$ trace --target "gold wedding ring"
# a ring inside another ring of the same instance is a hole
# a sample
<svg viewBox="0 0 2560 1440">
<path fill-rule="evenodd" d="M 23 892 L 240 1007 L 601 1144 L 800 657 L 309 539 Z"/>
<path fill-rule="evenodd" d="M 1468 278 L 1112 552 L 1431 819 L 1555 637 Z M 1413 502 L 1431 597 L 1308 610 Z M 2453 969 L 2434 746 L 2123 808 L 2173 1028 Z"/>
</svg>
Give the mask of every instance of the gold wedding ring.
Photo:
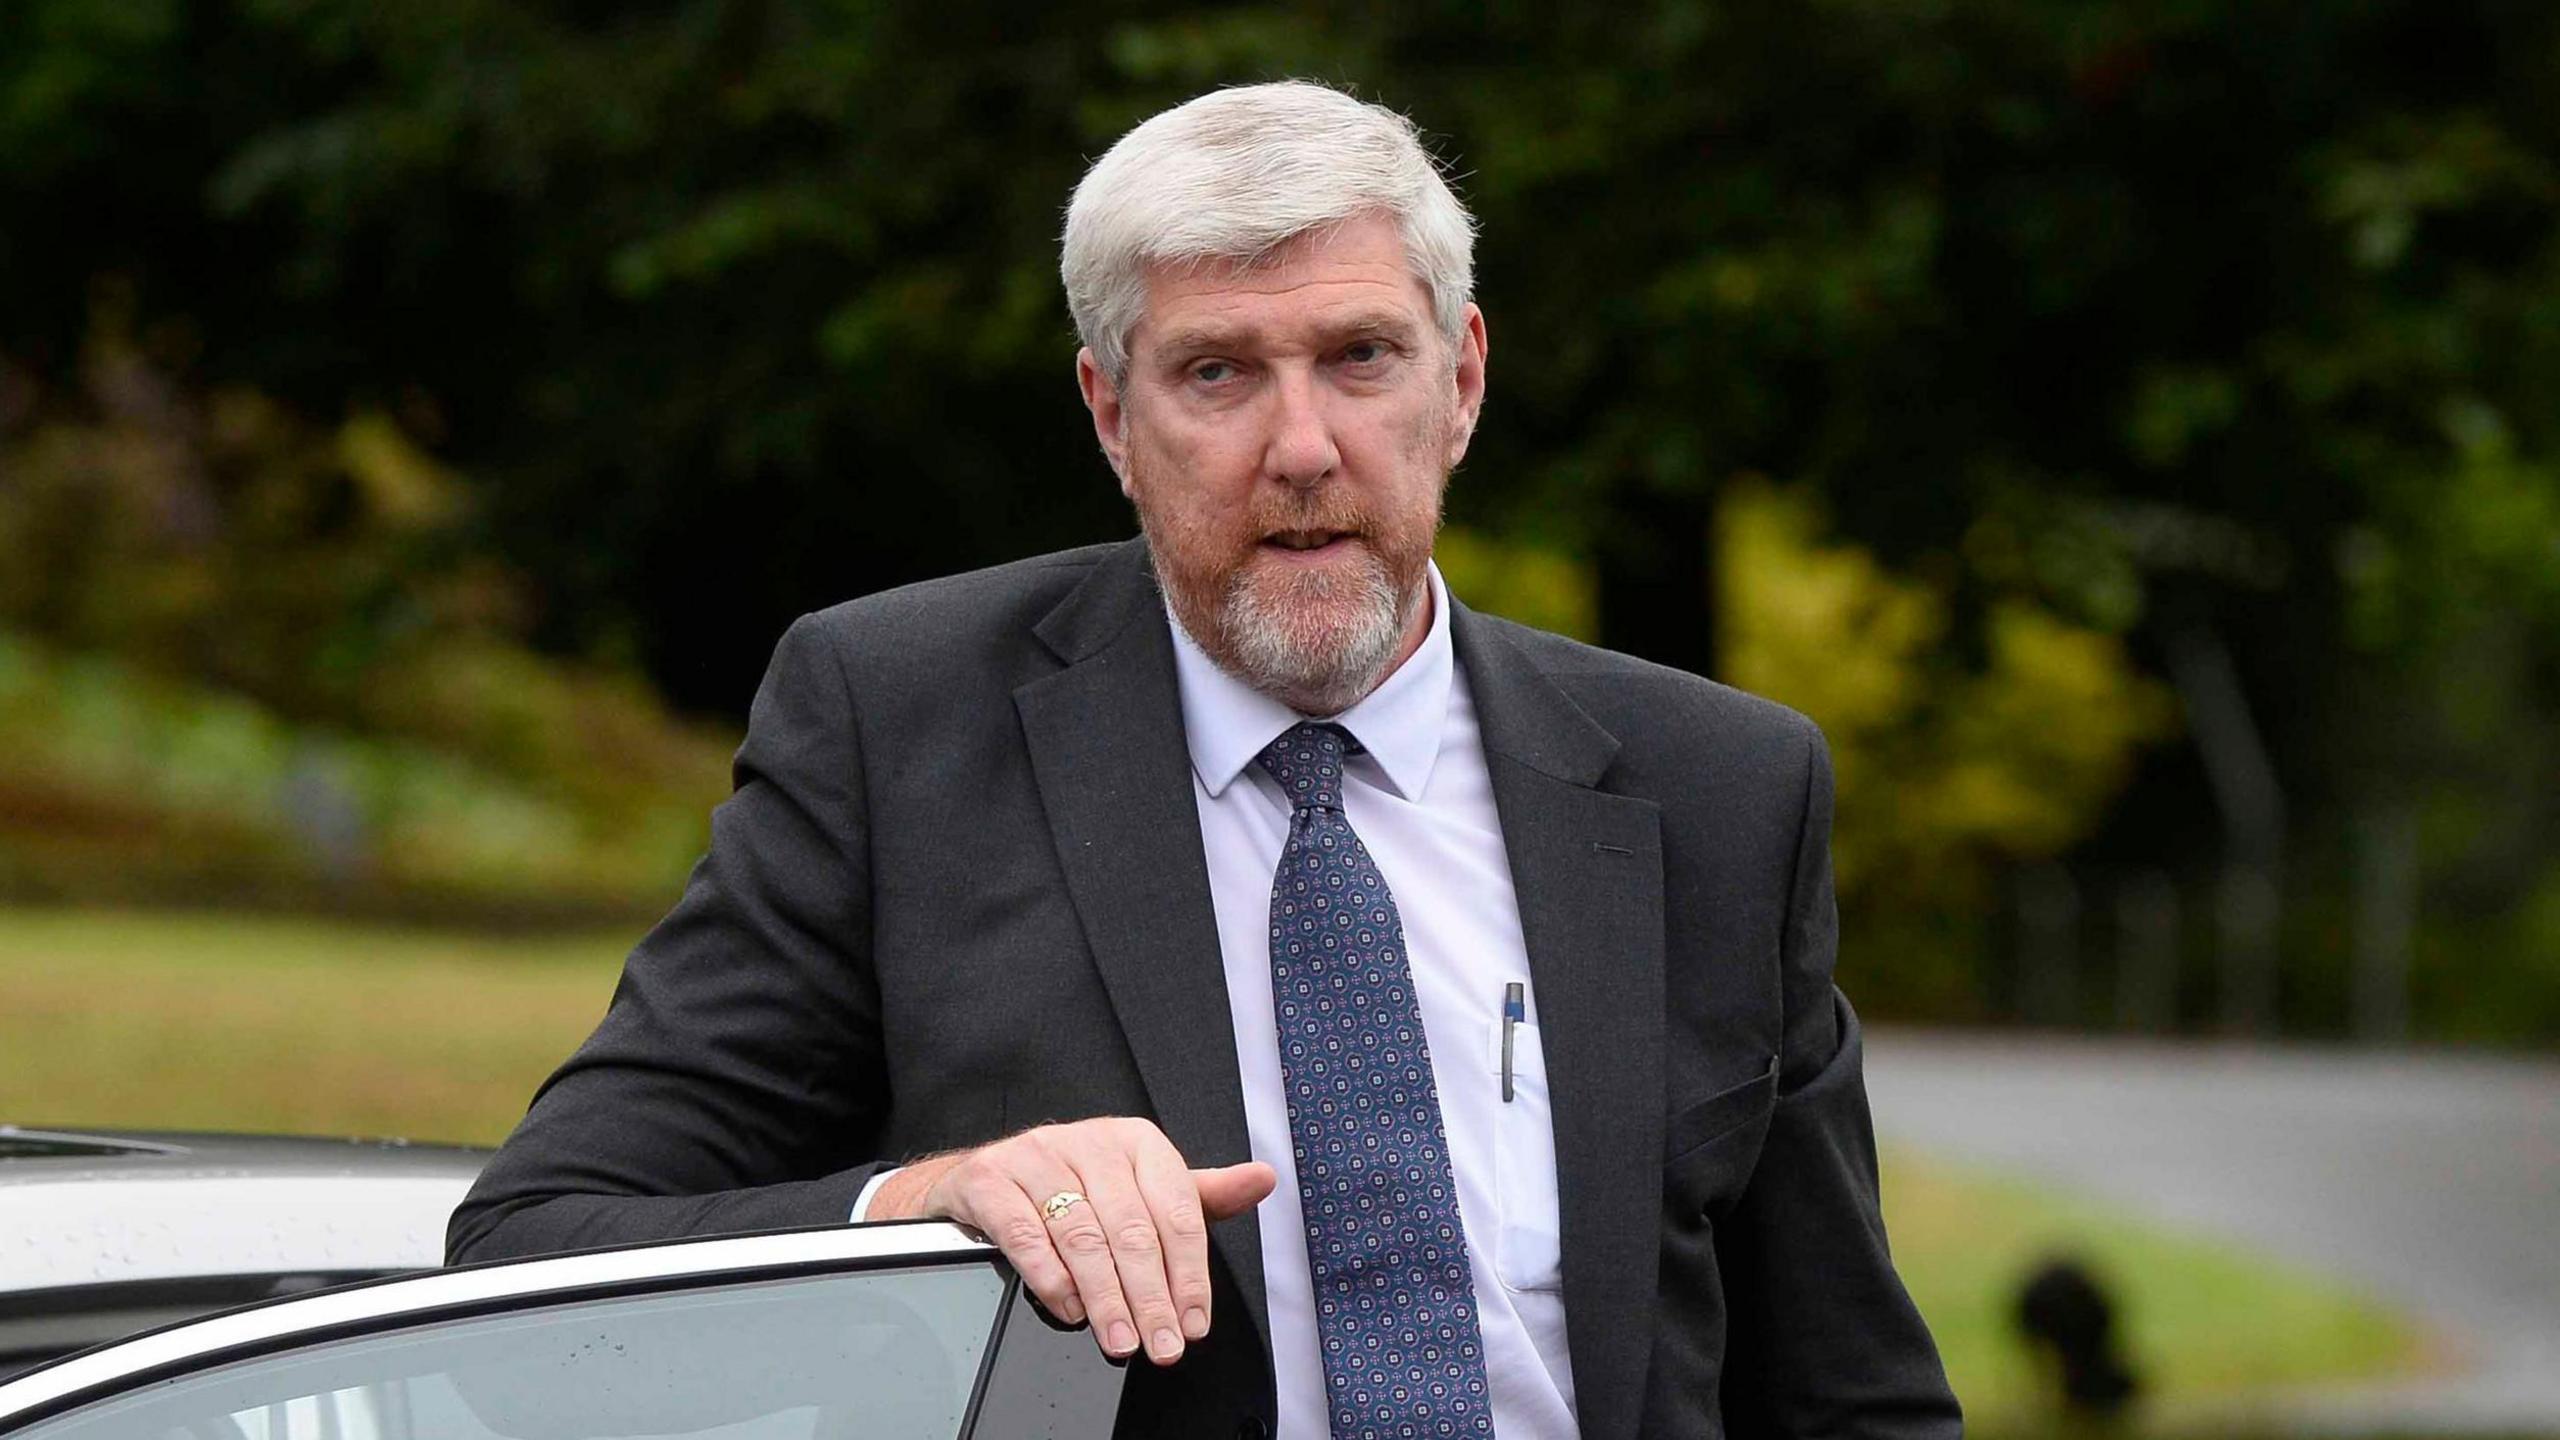
<svg viewBox="0 0 2560 1440">
<path fill-rule="evenodd" d="M 1054 1194 L 1043 1203 L 1042 1210 L 1046 1219 L 1053 1222 L 1061 1218 L 1076 1204 L 1087 1203 L 1087 1198 L 1082 1193 L 1070 1190 L 1063 1190 Z"/>
</svg>

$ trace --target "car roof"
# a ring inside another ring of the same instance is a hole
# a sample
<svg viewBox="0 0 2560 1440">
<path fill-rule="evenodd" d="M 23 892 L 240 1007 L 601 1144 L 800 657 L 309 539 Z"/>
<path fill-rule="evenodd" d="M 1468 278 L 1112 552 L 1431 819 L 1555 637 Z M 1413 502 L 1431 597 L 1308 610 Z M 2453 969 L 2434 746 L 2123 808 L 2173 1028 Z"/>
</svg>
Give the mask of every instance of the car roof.
<svg viewBox="0 0 2560 1440">
<path fill-rule="evenodd" d="M 380 1273 L 440 1264 L 446 1220 L 488 1155 L 467 1147 L 170 1132 L 52 1130 L 0 1125 L 0 1292 L 209 1276 Z"/>
<path fill-rule="evenodd" d="M 396 1138 L 337 1139 L 305 1136 L 258 1135 L 162 1130 L 121 1130 L 0 1124 L 0 1186 L 76 1184 L 147 1178 L 173 1180 L 210 1176 L 267 1175 L 424 1175 L 473 1177 L 490 1152 L 474 1147 L 418 1143 Z"/>
</svg>

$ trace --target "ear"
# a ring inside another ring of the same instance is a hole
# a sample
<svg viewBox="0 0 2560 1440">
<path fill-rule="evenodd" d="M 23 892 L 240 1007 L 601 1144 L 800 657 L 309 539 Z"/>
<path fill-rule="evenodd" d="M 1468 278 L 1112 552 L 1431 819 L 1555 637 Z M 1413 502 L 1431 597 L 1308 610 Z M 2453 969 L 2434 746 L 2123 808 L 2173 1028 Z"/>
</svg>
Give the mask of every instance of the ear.
<svg viewBox="0 0 2560 1440">
<path fill-rule="evenodd" d="M 1126 415 L 1118 389 L 1103 372 L 1089 347 L 1079 349 L 1076 361 L 1079 388 L 1092 419 L 1096 436 L 1109 464 L 1119 478 L 1124 497 L 1131 492 L 1127 462 Z"/>
<path fill-rule="evenodd" d="M 1446 466 L 1453 471 L 1464 458 L 1477 422 L 1485 393 L 1488 344 L 1485 321 L 1478 306 L 1469 303 L 1458 340 L 1453 379 L 1456 392 L 1456 402 Z"/>
</svg>

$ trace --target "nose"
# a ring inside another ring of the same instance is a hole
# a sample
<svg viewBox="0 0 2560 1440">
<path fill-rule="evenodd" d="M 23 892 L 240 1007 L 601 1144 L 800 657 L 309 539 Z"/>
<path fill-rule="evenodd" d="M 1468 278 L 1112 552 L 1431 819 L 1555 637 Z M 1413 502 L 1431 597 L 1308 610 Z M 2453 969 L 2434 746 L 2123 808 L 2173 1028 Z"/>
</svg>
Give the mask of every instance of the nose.
<svg viewBox="0 0 2560 1440">
<path fill-rule="evenodd" d="M 1340 459 L 1313 375 L 1306 370 L 1282 370 L 1273 388 L 1264 463 L 1267 474 L 1299 489 L 1312 486 L 1333 473 Z"/>
</svg>

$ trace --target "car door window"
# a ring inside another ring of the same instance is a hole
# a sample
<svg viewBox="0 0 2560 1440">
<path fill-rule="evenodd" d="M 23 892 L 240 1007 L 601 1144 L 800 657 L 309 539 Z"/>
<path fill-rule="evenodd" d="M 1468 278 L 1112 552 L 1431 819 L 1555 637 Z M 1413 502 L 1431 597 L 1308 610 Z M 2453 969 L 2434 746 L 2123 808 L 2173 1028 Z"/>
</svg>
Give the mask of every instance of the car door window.
<svg viewBox="0 0 2560 1440">
<path fill-rule="evenodd" d="M 990 1262 L 763 1280 L 540 1305 L 315 1344 L 218 1366 L 55 1416 L 21 1433 L 30 1440 L 607 1440 L 640 1436 L 732 1440 L 954 1440 L 964 1423 L 1007 1292 L 1007 1278 Z"/>
</svg>

